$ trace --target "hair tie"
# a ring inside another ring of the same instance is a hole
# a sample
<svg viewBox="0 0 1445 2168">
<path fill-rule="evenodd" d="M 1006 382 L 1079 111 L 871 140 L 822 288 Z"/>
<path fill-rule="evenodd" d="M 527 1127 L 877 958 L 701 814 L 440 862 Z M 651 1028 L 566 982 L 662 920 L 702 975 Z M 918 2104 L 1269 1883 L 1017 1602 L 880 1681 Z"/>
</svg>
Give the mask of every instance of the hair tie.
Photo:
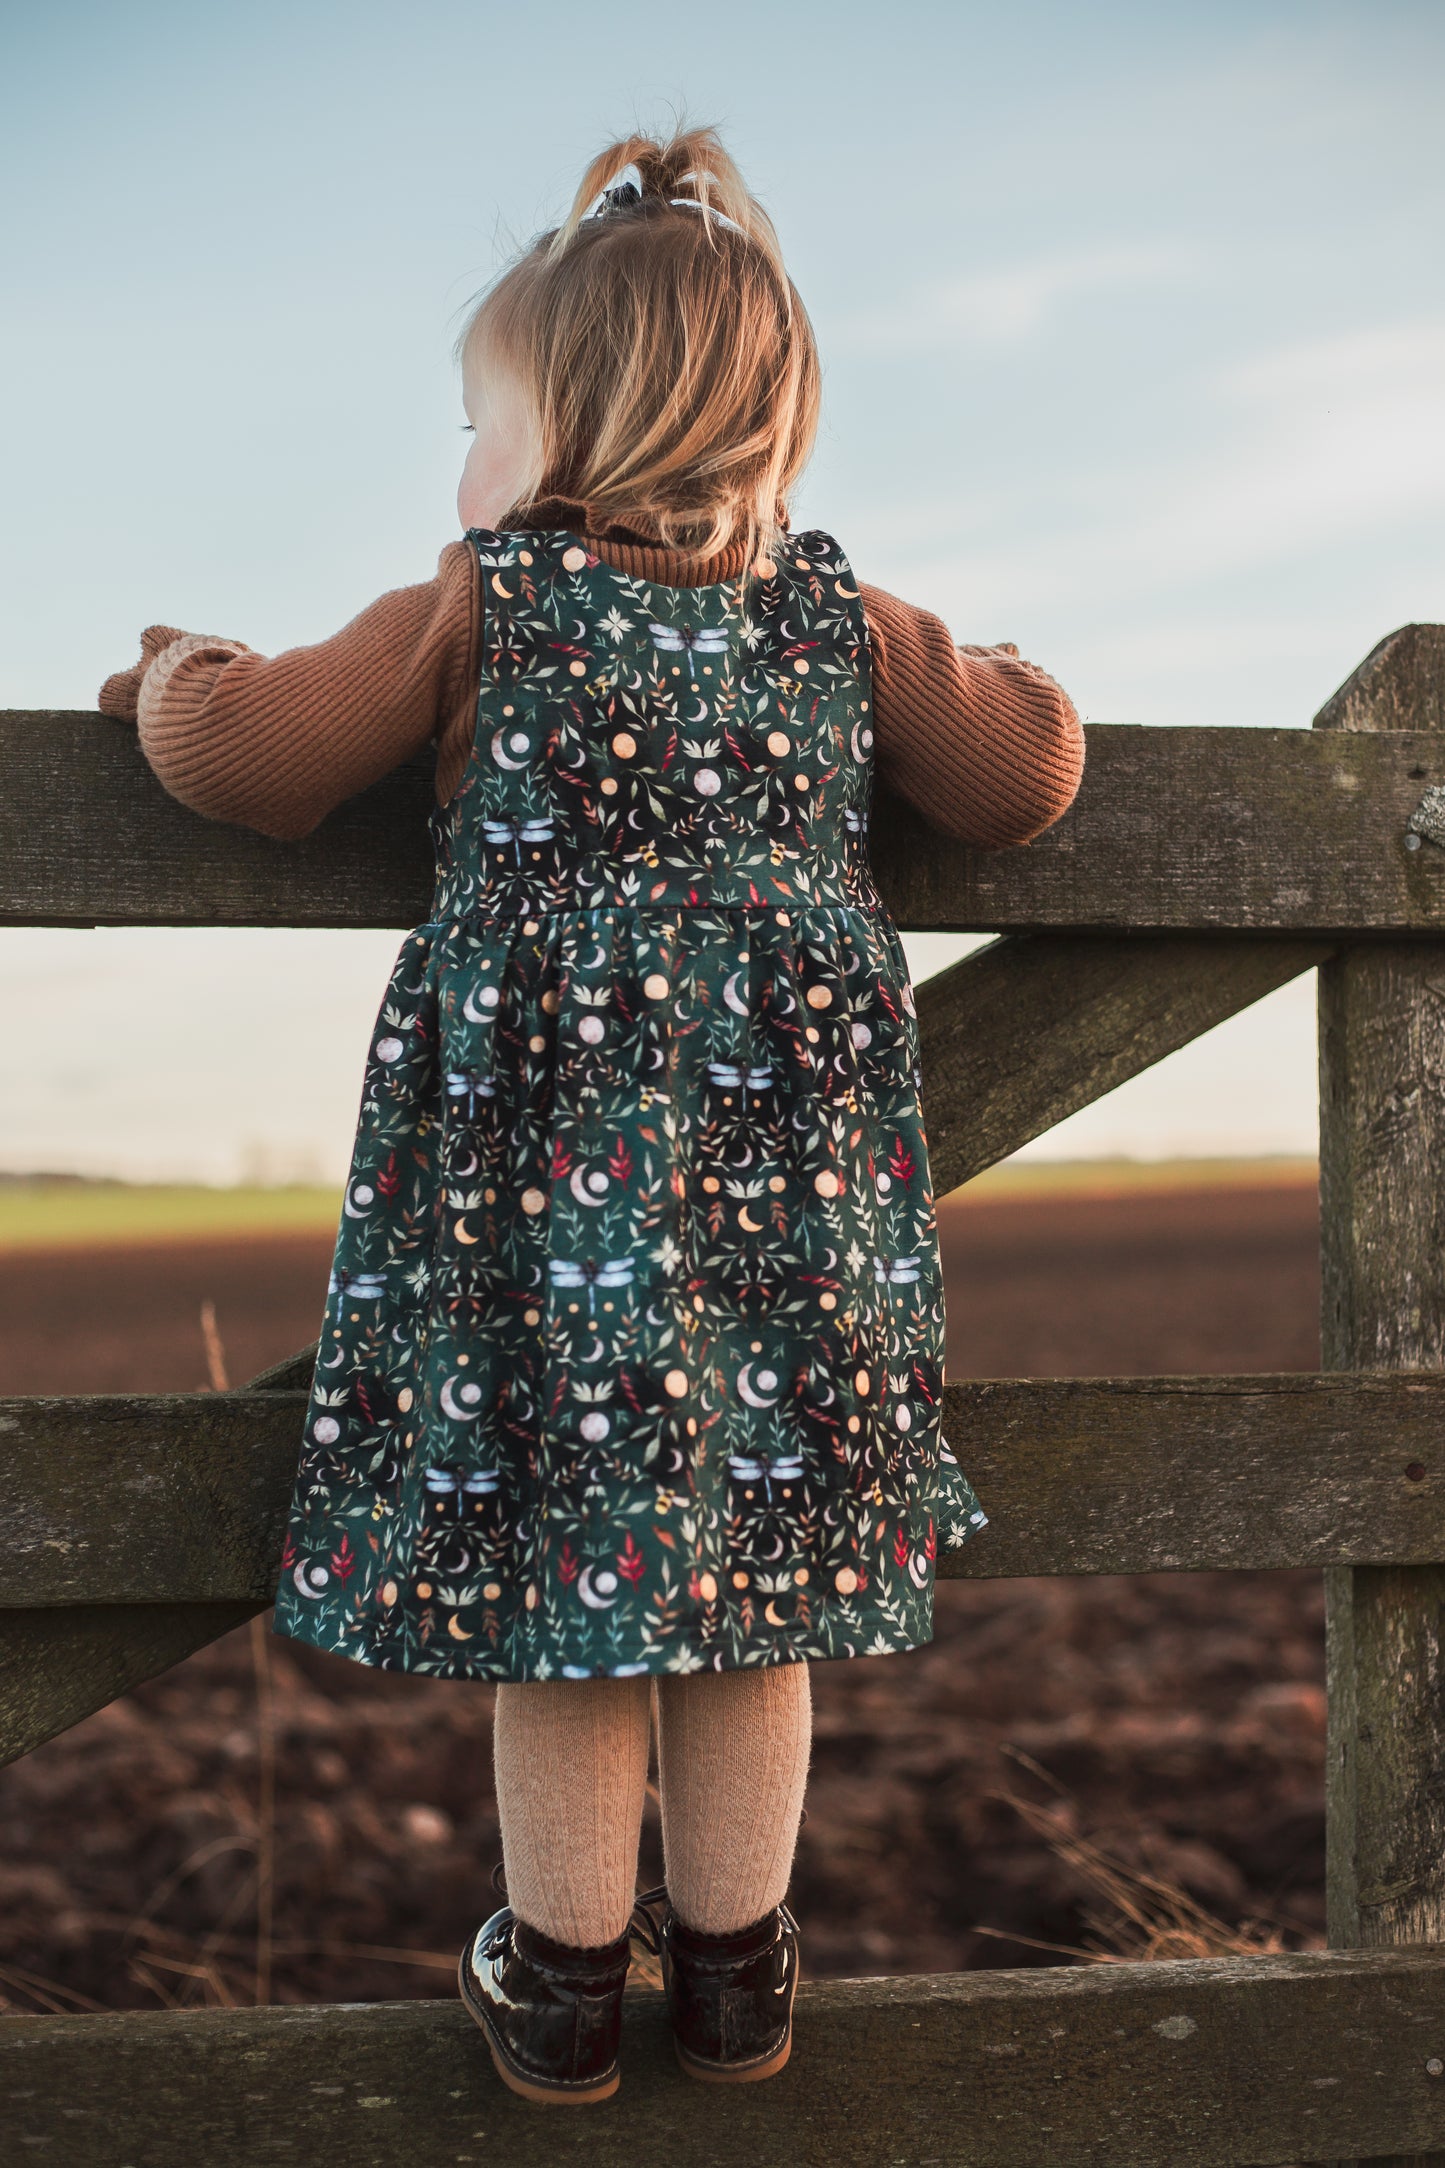
<svg viewBox="0 0 1445 2168">
<path fill-rule="evenodd" d="M 632 211 L 644 202 L 644 196 L 637 184 L 631 181 L 622 181 L 604 191 L 598 207 L 591 215 L 595 218 Z M 745 230 L 715 206 L 704 203 L 695 197 L 675 197 L 665 199 L 671 207 L 687 208 L 714 219 L 739 234 Z"/>
<path fill-rule="evenodd" d="M 704 203 L 696 197 L 668 198 L 670 206 L 679 207 L 686 207 L 694 210 L 703 215 L 712 217 L 735 232 L 743 234 L 744 230 L 738 223 L 713 205 Z"/>
<path fill-rule="evenodd" d="M 599 218 L 609 213 L 630 210 L 642 201 L 641 191 L 635 182 L 623 181 L 604 191 L 602 201 L 594 215 Z"/>
</svg>

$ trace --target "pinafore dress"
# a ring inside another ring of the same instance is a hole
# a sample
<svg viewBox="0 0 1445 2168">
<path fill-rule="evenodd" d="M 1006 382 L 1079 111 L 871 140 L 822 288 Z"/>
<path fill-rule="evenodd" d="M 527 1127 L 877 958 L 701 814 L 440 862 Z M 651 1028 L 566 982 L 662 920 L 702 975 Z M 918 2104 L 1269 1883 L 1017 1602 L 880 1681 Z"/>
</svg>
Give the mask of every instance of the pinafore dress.
<svg viewBox="0 0 1445 2168">
<path fill-rule="evenodd" d="M 607 566 L 567 532 L 473 532 L 485 602 L 475 740 L 461 786 L 432 819 L 439 867 L 433 916 L 404 942 L 373 1035 L 275 1610 L 278 1633 L 385 1670 L 507 1681 L 680 1672 L 892 1653 L 930 1641 L 936 1554 L 984 1525 L 976 1497 L 939 1432 L 943 1304 L 907 964 L 866 860 L 872 745 L 867 621 L 847 560 L 826 534 L 788 535 L 771 574 L 698 589 L 644 583 Z"/>
</svg>

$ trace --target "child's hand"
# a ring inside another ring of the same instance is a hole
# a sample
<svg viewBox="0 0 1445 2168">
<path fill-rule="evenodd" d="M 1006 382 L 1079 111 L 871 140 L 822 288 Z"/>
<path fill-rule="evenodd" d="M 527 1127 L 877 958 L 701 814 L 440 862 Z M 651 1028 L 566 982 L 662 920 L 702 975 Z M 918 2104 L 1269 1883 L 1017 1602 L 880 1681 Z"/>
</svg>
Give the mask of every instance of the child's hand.
<svg viewBox="0 0 1445 2168">
<path fill-rule="evenodd" d="M 119 720 L 136 721 L 140 686 L 146 671 L 164 649 L 184 636 L 178 629 L 160 625 L 152 625 L 143 632 L 141 640 L 141 660 L 135 667 L 109 676 L 100 690 L 98 705 L 101 713 Z"/>
<path fill-rule="evenodd" d="M 1019 652 L 1017 645 L 1010 642 L 1001 642 L 990 645 L 962 645 L 960 652 L 967 654 L 980 655 L 1003 654 L 1017 659 Z"/>
<path fill-rule="evenodd" d="M 98 703 L 101 713 L 119 720 L 137 721 L 142 684 L 158 661 L 161 665 L 151 688 L 156 693 L 180 663 L 192 654 L 202 654 L 222 663 L 251 651 L 241 642 L 185 633 L 164 625 L 147 626 L 141 637 L 141 660 L 135 667 L 108 677 L 100 691 Z"/>
</svg>

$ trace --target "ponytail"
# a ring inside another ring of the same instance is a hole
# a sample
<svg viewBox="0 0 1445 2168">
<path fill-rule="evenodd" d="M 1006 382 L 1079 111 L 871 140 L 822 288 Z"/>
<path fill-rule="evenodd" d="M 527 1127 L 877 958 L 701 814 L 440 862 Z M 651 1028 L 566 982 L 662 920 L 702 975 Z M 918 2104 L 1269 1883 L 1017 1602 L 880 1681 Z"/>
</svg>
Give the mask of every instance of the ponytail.
<svg viewBox="0 0 1445 2168">
<path fill-rule="evenodd" d="M 480 301 L 459 343 L 465 367 L 499 370 L 518 393 L 529 423 L 534 456 L 518 511 L 550 499 L 580 507 L 594 532 L 611 523 L 653 532 L 669 547 L 711 552 L 741 538 L 762 555 L 774 548 L 786 519 L 786 500 L 812 449 L 820 400 L 820 374 L 811 324 L 786 272 L 776 231 L 712 128 L 697 128 L 664 140 L 638 134 L 619 140 L 590 162 L 566 218 L 521 255 Z"/>
</svg>

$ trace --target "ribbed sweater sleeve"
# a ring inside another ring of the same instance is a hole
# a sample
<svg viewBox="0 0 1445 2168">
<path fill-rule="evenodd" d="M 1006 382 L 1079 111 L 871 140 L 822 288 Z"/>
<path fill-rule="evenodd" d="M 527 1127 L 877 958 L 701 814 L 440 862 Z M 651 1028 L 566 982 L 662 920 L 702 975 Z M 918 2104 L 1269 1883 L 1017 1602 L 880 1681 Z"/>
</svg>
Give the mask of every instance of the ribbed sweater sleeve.
<svg viewBox="0 0 1445 2168">
<path fill-rule="evenodd" d="M 284 839 L 305 836 L 335 807 L 435 740 L 437 797 L 446 803 L 461 779 L 474 731 L 482 601 L 475 552 L 461 540 L 443 550 L 434 580 L 385 594 L 332 638 L 268 658 L 240 643 L 153 625 L 143 634 L 140 664 L 107 680 L 99 698 L 102 712 L 138 722 L 142 750 L 166 788 L 192 810 Z M 1083 769 L 1083 732 L 1071 702 L 1050 676 L 1002 648 L 957 647 L 941 619 L 860 582 L 872 654 L 875 734 L 880 775 L 933 825 L 969 843 L 996 846 L 1029 841 L 1068 808 Z M 645 553 L 605 540 L 595 545 L 640 578 L 671 570 L 676 584 L 704 584 L 724 576 L 719 559 L 639 564 Z"/>
<path fill-rule="evenodd" d="M 1052 677 L 1004 648 L 958 647 L 940 618 L 860 581 L 872 652 L 877 760 L 880 777 L 931 824 L 970 844 L 997 847 L 1030 841 L 1065 812 L 1080 785 L 1084 756 L 1083 728 L 1071 701 Z"/>
<path fill-rule="evenodd" d="M 136 719 L 145 756 L 168 791 L 194 811 L 287 840 L 306 835 L 337 805 L 378 780 L 435 738 L 467 731 L 475 689 L 477 583 L 474 552 L 461 540 L 443 550 L 434 580 L 385 594 L 329 640 L 266 657 L 237 642 L 150 628 L 142 640 L 142 666 L 108 680 L 100 696 L 102 712 Z"/>
</svg>

